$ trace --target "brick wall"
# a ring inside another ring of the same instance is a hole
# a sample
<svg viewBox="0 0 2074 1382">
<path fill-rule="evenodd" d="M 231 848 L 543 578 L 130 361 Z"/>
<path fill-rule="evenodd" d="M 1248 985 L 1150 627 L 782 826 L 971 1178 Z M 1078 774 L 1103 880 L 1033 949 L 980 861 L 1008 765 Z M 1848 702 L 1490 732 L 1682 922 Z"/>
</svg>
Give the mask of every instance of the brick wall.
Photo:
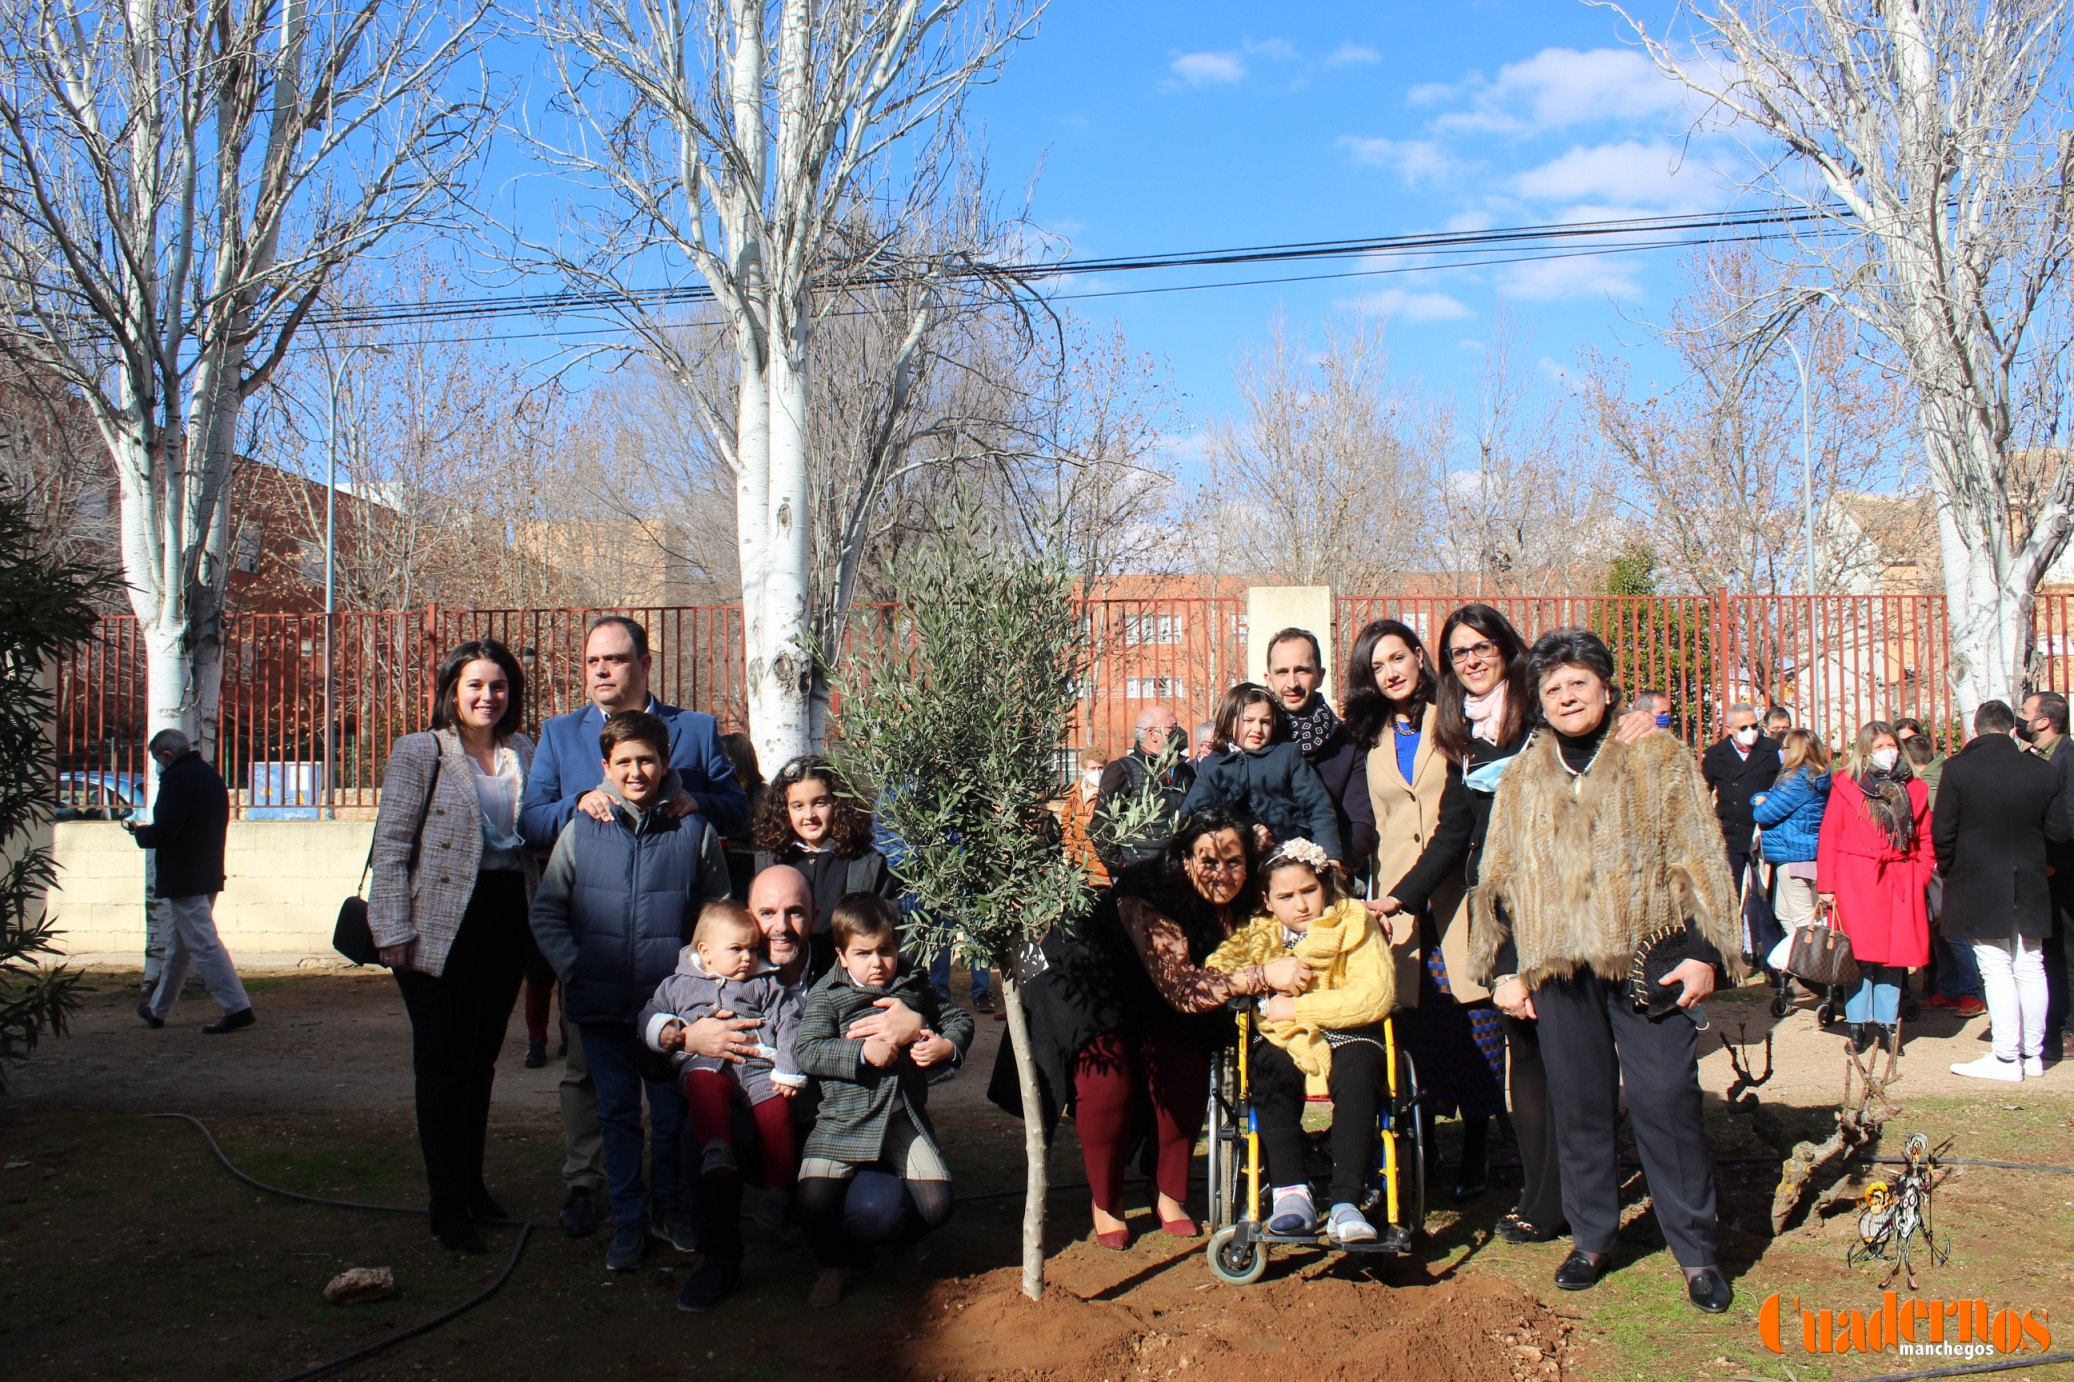
<svg viewBox="0 0 2074 1382">
<path fill-rule="evenodd" d="M 243 972 L 345 965 L 329 944 L 340 903 L 357 886 L 373 829 L 370 821 L 232 821 L 226 843 L 226 887 L 214 910 L 219 932 Z M 60 873 L 48 904 L 61 934 L 57 940 L 72 964 L 141 968 L 145 930 L 144 855 L 118 823 L 64 822 L 54 826 L 54 854 Z"/>
</svg>

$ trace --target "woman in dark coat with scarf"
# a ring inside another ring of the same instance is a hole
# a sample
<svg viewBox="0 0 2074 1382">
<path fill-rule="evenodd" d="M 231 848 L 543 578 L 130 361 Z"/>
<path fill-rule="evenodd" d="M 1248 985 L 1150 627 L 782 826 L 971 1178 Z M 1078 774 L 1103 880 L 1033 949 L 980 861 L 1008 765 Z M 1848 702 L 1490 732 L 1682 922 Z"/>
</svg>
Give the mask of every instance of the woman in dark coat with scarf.
<svg viewBox="0 0 2074 1382">
<path fill-rule="evenodd" d="M 1092 1195 L 1095 1238 L 1105 1248 L 1127 1247 L 1122 1186 L 1135 1109 L 1148 1105 L 1154 1121 L 1156 1211 L 1167 1234 L 1191 1238 L 1200 1231 L 1185 1207 L 1190 1162 L 1205 1112 L 1209 1052 L 1232 1031 L 1222 1006 L 1234 997 L 1301 992 L 1309 976 L 1295 956 L 1225 974 L 1202 968 L 1210 953 L 1250 917 L 1257 890 L 1251 823 L 1221 808 L 1204 808 L 1189 816 L 1161 854 L 1127 868 L 1082 925 L 1045 941 L 1046 971 L 1024 988 L 1033 1047 L 1047 1095 L 1075 1116 Z M 998 1103 L 1016 1113 L 1011 1049 L 1004 1041 L 991 1092 Z"/>
</svg>

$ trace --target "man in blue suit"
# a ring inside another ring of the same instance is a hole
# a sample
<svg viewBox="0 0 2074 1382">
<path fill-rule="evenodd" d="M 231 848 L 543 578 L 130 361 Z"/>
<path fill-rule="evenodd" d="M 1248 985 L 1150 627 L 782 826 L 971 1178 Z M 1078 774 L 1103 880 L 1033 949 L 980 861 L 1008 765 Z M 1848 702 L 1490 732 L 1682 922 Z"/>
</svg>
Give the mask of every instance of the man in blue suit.
<svg viewBox="0 0 2074 1382">
<path fill-rule="evenodd" d="M 612 819 L 610 799 L 599 788 L 604 776 L 599 736 L 607 716 L 624 710 L 644 710 L 662 720 L 669 730 L 670 765 L 677 777 L 677 792 L 664 809 L 674 817 L 698 811 L 725 837 L 746 838 L 749 826 L 748 801 L 720 739 L 717 723 L 712 715 L 662 704 L 648 690 L 652 659 L 644 626 L 624 616 L 606 615 L 588 628 L 584 646 L 584 681 L 591 705 L 548 720 L 543 726 L 521 804 L 518 829 L 531 848 L 548 853 L 575 812 L 581 811 L 601 821 Z M 578 1032 L 572 1028 L 559 1094 L 565 1139 L 564 1182 L 570 1188 L 560 1219 L 564 1231 L 578 1238 L 596 1230 L 599 1201 L 608 1188 L 595 1091 Z"/>
</svg>

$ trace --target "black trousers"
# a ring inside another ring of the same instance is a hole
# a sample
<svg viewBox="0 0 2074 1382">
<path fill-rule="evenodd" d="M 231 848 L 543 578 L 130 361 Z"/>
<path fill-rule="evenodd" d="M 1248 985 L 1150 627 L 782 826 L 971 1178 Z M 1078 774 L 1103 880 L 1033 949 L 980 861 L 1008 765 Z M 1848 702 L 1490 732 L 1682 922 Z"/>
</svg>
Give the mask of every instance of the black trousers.
<svg viewBox="0 0 2074 1382">
<path fill-rule="evenodd" d="M 2055 887 L 2052 892 L 2053 926 L 2050 934 L 2041 941 L 2048 997 L 2045 1025 L 2044 1053 L 2048 1059 L 2065 1054 L 2065 1032 L 2074 1016 L 2074 953 L 2070 953 L 2067 933 L 2074 920 L 2074 900 L 2065 888 Z"/>
<path fill-rule="evenodd" d="M 401 968 L 394 973 L 412 1026 L 415 1097 L 420 1142 L 434 1214 L 467 1212 L 470 1201 L 486 1195 L 482 1174 L 487 1124 L 497 1059 L 524 974 L 528 951 L 528 909 L 522 873 L 502 870 L 480 873 L 441 976 Z"/>
<path fill-rule="evenodd" d="M 1377 1117 L 1386 1070 L 1384 1050 L 1371 1042 L 1357 1041 L 1334 1048 L 1327 1083 L 1334 1105 L 1330 1142 L 1333 1164 L 1329 1203 L 1361 1203 L 1375 1143 Z M 1260 1133 L 1270 1183 L 1274 1188 L 1307 1184 L 1305 1139 L 1301 1127 L 1306 1078 L 1286 1052 L 1257 1037 L 1249 1054 L 1251 1091 L 1259 1114 Z"/>
<path fill-rule="evenodd" d="M 1549 1107 L 1549 1079 L 1542 1059 L 1539 1023 L 1505 1016 L 1502 1021 L 1508 1042 L 1512 1120 L 1519 1147 L 1524 1186 L 1514 1211 L 1516 1217 L 1539 1229 L 1552 1229 L 1563 1221 L 1560 1158 Z"/>
<path fill-rule="evenodd" d="M 1694 1026 L 1681 1012 L 1654 1022 L 1633 1007 L 1621 988 L 1588 971 L 1571 978 L 1546 982 L 1533 992 L 1559 1154 L 1563 1206 L 1577 1248 L 1597 1255 L 1612 1251 L 1620 1217 L 1616 1131 L 1623 1083 L 1634 1136 L 1659 1226 L 1681 1267 L 1697 1268 L 1716 1264 L 1716 1203 L 1712 1160 L 1702 1123 Z"/>
</svg>

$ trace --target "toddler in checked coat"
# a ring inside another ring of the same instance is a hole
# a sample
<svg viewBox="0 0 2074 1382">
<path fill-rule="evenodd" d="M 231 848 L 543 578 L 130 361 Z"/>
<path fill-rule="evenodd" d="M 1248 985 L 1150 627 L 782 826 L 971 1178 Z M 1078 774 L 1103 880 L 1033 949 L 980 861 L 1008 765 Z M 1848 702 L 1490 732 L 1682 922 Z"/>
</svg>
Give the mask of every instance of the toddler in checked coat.
<svg viewBox="0 0 2074 1382">
<path fill-rule="evenodd" d="M 803 1004 L 789 992 L 763 953 L 761 930 L 745 907 L 730 901 L 717 901 L 702 908 L 691 944 L 681 951 L 676 971 L 660 983 L 638 1023 L 650 1048 L 674 1054 L 679 1066 L 703 1176 L 737 1175 L 738 1164 L 733 1137 L 733 1110 L 737 1099 L 747 1103 L 760 1135 L 763 1182 L 766 1187 L 790 1187 L 798 1158 L 788 1101 L 807 1083 L 794 1061 L 793 1048 Z M 686 1025 L 718 1013 L 759 1020 L 757 1051 L 739 1063 L 684 1051 Z"/>
</svg>

